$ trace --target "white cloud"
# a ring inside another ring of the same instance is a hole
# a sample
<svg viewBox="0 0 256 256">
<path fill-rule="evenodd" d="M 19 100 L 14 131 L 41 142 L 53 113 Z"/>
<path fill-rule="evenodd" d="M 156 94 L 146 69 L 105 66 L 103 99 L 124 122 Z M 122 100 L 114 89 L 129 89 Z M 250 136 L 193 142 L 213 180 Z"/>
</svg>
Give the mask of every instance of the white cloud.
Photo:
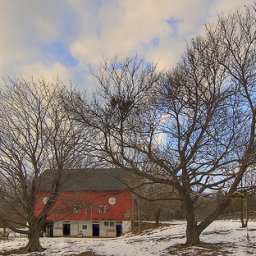
<svg viewBox="0 0 256 256">
<path fill-rule="evenodd" d="M 246 5 L 252 4 L 256 1 L 252 0 L 224 0 L 226 1 L 220 0 L 216 0 L 215 3 L 215 8 L 214 10 L 215 14 L 218 13 L 223 12 L 227 13 L 234 10 L 235 9 L 240 9 L 244 7 Z"/>
<path fill-rule="evenodd" d="M 87 65 L 99 63 L 103 56 L 110 58 L 117 54 L 121 57 L 125 57 L 135 54 L 143 56 L 149 61 L 157 61 L 160 68 L 172 66 L 177 62 L 185 46 L 185 41 L 198 34 L 203 28 L 204 23 L 216 16 L 218 12 L 231 10 L 237 6 L 241 6 L 254 2 L 254 0 L 145 0 L 60 0 L 49 1 L 41 0 L 24 0 L 20 1 L 14 0 L 0 1 L 0 31 L 1 35 L 0 42 L 0 77 L 4 74 L 16 76 L 24 72 L 31 75 L 40 74 L 47 76 L 56 77 L 58 74 L 66 79 L 73 79 L 78 82 L 89 81 L 86 77 L 87 73 Z M 56 52 L 48 51 L 54 42 L 61 42 L 78 61 L 78 65 L 69 67 L 63 63 Z"/>
<path fill-rule="evenodd" d="M 176 63 L 185 47 L 185 41 L 196 35 L 203 27 L 205 22 L 216 16 L 218 11 L 224 10 L 229 10 L 242 2 L 240 1 L 232 0 L 224 1 L 220 0 L 216 1 L 195 0 L 191 1 L 187 0 L 172 1 L 166 0 L 123 0 L 121 1 L 103 1 L 97 13 L 97 17 L 93 17 L 93 27 L 94 29 L 85 34 L 81 34 L 74 42 L 71 47 L 73 53 L 80 61 L 80 63 L 98 63 L 102 57 L 110 58 L 117 54 L 122 57 L 136 53 L 146 57 L 150 61 L 157 61 L 160 67 L 168 67 Z M 155 37 L 159 43 L 154 47 L 146 47 Z M 166 22 L 171 18 L 177 21 L 176 28 Z M 81 10 L 84 8 L 83 1 L 80 1 L 80 5 L 75 6 Z M 84 18 L 84 23 L 88 22 L 87 18 L 85 13 Z M 244 0 L 247 5 L 253 0 Z"/>
<path fill-rule="evenodd" d="M 136 53 L 144 55 L 149 54 L 150 50 L 144 48 L 148 44 L 156 37 L 160 45 L 150 51 L 157 53 L 153 54 L 158 60 L 157 51 L 161 52 L 163 47 L 167 54 L 171 59 L 171 53 L 180 52 L 184 45 L 184 40 L 186 35 L 197 29 L 199 19 L 205 16 L 202 12 L 205 6 L 205 0 L 199 0 L 193 1 L 193 7 L 190 1 L 186 1 L 150 0 L 152 1 L 144 0 L 125 0 L 120 2 L 117 6 L 114 2 L 110 1 L 112 4 L 102 6 L 95 21 L 93 26 L 97 25 L 99 33 L 96 33 L 95 30 L 88 34 L 82 35 L 78 39 L 72 46 L 72 50 L 75 56 L 82 62 L 86 62 L 97 63 L 103 56 L 110 57 L 117 54 L 122 57 Z M 166 22 L 172 17 L 181 21 L 177 32 L 182 36 L 181 41 L 177 42 L 170 36 L 175 32 L 172 27 Z M 173 52 L 173 43 L 175 45 Z M 78 8 L 82 9 L 82 5 Z M 180 42 L 180 47 L 177 46 Z M 163 53 L 162 56 L 167 55 Z"/>
<path fill-rule="evenodd" d="M 64 69 L 57 68 L 56 60 L 49 53 L 45 51 L 46 46 L 63 37 L 62 28 L 63 17 L 65 17 L 65 8 L 59 7 L 60 1 L 54 1 L 46 5 L 44 1 L 37 1 L 29 0 L 17 1 L 9 0 L 9 1 L 0 1 L 0 15 L 1 19 L 0 26 L 0 31 L 1 35 L 0 42 L 0 76 L 6 75 L 13 76 L 17 76 L 23 74 L 23 72 L 30 73 L 30 76 L 42 73 L 48 74 L 59 71 L 63 72 Z M 52 72 L 44 72 L 52 67 L 53 67 Z M 57 10 L 60 12 L 56 15 Z M 42 71 L 38 72 L 41 67 Z M 63 73 L 64 77 L 67 72 Z"/>
<path fill-rule="evenodd" d="M 71 70 L 64 66 L 59 63 L 54 63 L 50 65 L 45 65 L 41 63 L 37 62 L 39 63 L 34 63 L 30 65 L 25 66 L 21 69 L 21 73 L 24 78 L 31 78 L 31 76 L 45 79 L 46 80 L 55 80 L 58 76 L 63 82 L 68 83 L 71 79 L 72 81 L 72 74 Z"/>
</svg>

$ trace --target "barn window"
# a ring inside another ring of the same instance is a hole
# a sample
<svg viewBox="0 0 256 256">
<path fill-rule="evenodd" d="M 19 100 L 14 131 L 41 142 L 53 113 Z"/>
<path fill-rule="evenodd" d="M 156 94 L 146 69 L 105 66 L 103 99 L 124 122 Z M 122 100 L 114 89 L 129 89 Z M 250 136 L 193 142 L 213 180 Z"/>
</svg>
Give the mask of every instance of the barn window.
<svg viewBox="0 0 256 256">
<path fill-rule="evenodd" d="M 82 225 L 82 229 L 87 229 L 87 225 Z"/>
<path fill-rule="evenodd" d="M 104 226 L 109 226 L 109 222 L 104 222 Z"/>
<path fill-rule="evenodd" d="M 110 222 L 110 226 L 114 226 L 114 222 Z"/>
<path fill-rule="evenodd" d="M 107 211 L 107 206 L 105 205 L 99 205 L 99 207 L 98 212 L 101 213 L 106 213 Z"/>
<path fill-rule="evenodd" d="M 74 208 L 74 213 L 80 213 L 81 211 L 81 205 L 75 205 Z"/>
</svg>

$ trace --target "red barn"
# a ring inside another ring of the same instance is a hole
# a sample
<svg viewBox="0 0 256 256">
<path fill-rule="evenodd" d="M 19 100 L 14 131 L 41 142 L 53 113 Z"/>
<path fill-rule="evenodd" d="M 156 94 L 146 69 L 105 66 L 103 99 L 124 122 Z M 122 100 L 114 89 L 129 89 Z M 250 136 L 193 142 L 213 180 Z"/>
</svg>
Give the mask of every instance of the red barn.
<svg viewBox="0 0 256 256">
<path fill-rule="evenodd" d="M 132 222 L 135 216 L 136 204 L 135 198 L 133 194 L 127 190 L 126 182 L 131 175 L 120 169 L 81 169 L 77 170 L 69 170 L 68 175 L 64 175 L 61 192 L 51 212 L 47 218 L 47 224 L 46 233 L 50 236 L 59 236 L 112 237 L 119 236 L 124 233 L 130 231 Z M 38 198 L 38 202 L 36 212 L 40 212 L 44 204 L 48 200 L 49 188 L 45 185 Z"/>
</svg>

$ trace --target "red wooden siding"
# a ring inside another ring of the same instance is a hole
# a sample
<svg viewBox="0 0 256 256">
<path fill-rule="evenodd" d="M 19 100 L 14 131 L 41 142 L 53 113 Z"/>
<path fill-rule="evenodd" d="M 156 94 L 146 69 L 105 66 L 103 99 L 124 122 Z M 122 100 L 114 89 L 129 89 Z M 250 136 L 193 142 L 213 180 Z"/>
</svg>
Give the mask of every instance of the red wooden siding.
<svg viewBox="0 0 256 256">
<path fill-rule="evenodd" d="M 106 191 L 80 191 L 78 192 L 65 192 L 61 193 L 58 199 L 53 208 L 52 212 L 48 215 L 47 219 L 52 221 L 63 220 L 117 220 L 115 221 L 131 220 L 133 219 L 134 209 L 134 199 L 132 194 L 128 192 Z M 37 216 L 41 211 L 44 205 L 43 198 L 47 197 L 48 193 L 42 191 L 38 197 L 38 201 L 35 213 Z M 116 203 L 111 205 L 109 202 L 109 197 L 113 197 L 116 199 Z M 106 213 L 100 213 L 99 208 L 101 206 L 103 211 L 106 210 Z"/>
</svg>

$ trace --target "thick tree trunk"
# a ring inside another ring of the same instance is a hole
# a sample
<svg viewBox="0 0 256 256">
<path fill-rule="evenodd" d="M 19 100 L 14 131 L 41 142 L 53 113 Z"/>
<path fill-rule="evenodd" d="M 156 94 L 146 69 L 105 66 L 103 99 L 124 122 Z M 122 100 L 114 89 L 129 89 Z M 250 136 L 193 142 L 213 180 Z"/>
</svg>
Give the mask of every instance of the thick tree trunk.
<svg viewBox="0 0 256 256">
<path fill-rule="evenodd" d="M 196 221 L 188 220 L 187 218 L 186 238 L 186 245 L 190 246 L 194 245 L 198 245 L 200 242 L 200 233 L 198 228 L 197 223 Z"/>
<path fill-rule="evenodd" d="M 198 229 L 200 233 L 204 230 L 214 221 L 221 215 L 230 204 L 231 200 L 231 198 L 224 198 L 218 205 L 214 211 L 209 215 L 198 225 Z"/>
<path fill-rule="evenodd" d="M 231 197 L 227 198 L 225 198 L 221 201 L 213 212 L 209 215 L 199 224 L 197 222 L 195 217 L 195 213 L 194 204 L 191 198 L 188 196 L 184 201 L 183 203 L 185 208 L 186 214 L 187 225 L 186 232 L 186 245 L 190 246 L 193 245 L 198 245 L 200 242 L 200 235 L 205 228 L 206 228 L 215 220 L 221 215 L 230 204 L 231 200 L 232 200 Z"/>
<path fill-rule="evenodd" d="M 200 242 L 200 236 L 201 232 L 199 232 L 199 231 L 196 219 L 195 218 L 195 212 L 193 203 L 191 199 L 192 198 L 187 198 L 184 203 L 185 208 L 186 212 L 187 227 L 186 228 L 186 245 L 189 246 L 194 245 L 198 245 Z"/>
<path fill-rule="evenodd" d="M 33 217 L 29 224 L 29 228 L 28 237 L 29 241 L 25 248 L 27 252 L 34 252 L 39 251 L 39 252 L 44 250 L 42 246 L 40 244 L 40 238 L 41 224 L 40 219 Z"/>
</svg>

